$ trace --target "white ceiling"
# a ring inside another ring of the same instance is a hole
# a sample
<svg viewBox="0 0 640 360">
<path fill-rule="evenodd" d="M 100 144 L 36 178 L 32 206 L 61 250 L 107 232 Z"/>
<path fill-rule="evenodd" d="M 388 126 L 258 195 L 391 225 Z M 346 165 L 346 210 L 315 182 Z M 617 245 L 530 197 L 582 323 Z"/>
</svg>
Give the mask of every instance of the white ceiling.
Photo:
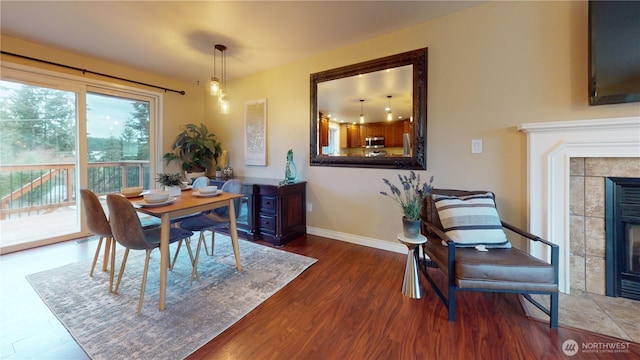
<svg viewBox="0 0 640 360">
<path fill-rule="evenodd" d="M 219 43 L 227 46 L 227 79 L 246 75 L 368 39 L 476 5 L 484 1 L 210 1 L 21 1 L 1 0 L 0 5 L 0 31 L 4 34 L 84 55 L 194 83 L 208 81 L 213 72 L 213 45 Z"/>
<path fill-rule="evenodd" d="M 364 123 L 386 121 L 386 108 L 390 108 L 393 115 L 393 120 L 412 118 L 413 72 L 412 64 L 404 66 L 325 82 L 318 83 L 318 110 L 324 114 L 331 116 L 331 121 L 342 122 L 360 123 L 360 114 L 364 115 Z"/>
</svg>

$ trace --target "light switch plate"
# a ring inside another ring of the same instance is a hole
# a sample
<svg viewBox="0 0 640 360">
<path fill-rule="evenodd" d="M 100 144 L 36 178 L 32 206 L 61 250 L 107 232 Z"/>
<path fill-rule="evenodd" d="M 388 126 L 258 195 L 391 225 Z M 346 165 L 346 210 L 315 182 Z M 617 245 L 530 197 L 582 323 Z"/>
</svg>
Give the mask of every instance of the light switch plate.
<svg viewBox="0 0 640 360">
<path fill-rule="evenodd" d="M 474 153 L 478 153 L 478 154 L 483 152 L 483 146 L 482 139 L 472 139 L 471 146 L 471 152 Z"/>
</svg>

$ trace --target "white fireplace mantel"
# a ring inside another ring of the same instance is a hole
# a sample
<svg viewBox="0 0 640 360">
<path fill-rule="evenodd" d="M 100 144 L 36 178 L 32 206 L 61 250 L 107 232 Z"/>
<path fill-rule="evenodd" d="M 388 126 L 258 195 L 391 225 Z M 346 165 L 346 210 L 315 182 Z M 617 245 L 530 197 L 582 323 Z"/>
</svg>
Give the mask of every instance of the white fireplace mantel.
<svg viewBox="0 0 640 360">
<path fill-rule="evenodd" d="M 606 119 L 529 123 L 518 126 L 518 130 L 527 134 L 527 186 L 529 231 L 559 245 L 560 252 L 559 273 L 559 290 L 569 294 L 570 274 L 569 248 L 570 244 L 569 232 L 570 226 L 569 205 L 570 157 L 640 157 L 640 117 Z M 543 259 L 550 260 L 550 252 L 548 247 L 535 245 L 529 249 L 531 254 Z"/>
</svg>

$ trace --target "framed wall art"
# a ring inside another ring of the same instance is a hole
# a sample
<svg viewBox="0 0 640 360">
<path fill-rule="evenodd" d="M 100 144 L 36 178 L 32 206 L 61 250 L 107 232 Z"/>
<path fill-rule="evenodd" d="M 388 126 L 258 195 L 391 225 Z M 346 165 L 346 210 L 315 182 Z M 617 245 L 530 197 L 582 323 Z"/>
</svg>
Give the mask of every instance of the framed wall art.
<svg viewBox="0 0 640 360">
<path fill-rule="evenodd" d="M 266 150 L 267 144 L 267 98 L 245 102 L 245 165 L 250 165 L 267 166 Z"/>
</svg>

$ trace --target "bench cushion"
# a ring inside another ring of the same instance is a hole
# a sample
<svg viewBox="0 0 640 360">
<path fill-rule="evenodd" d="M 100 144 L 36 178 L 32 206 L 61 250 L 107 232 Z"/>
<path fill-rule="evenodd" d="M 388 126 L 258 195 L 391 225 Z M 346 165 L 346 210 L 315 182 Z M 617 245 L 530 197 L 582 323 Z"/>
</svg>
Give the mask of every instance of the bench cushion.
<svg viewBox="0 0 640 360">
<path fill-rule="evenodd" d="M 494 249 L 484 252 L 469 248 L 456 248 L 455 273 L 456 286 L 462 289 L 467 288 L 502 290 L 547 291 L 557 291 L 557 286 L 554 282 L 554 273 L 553 266 L 516 248 L 504 249 Z M 430 237 L 423 250 L 439 268 L 448 275 L 447 266 L 448 248 L 440 244 L 441 240 L 436 237 Z"/>
</svg>

